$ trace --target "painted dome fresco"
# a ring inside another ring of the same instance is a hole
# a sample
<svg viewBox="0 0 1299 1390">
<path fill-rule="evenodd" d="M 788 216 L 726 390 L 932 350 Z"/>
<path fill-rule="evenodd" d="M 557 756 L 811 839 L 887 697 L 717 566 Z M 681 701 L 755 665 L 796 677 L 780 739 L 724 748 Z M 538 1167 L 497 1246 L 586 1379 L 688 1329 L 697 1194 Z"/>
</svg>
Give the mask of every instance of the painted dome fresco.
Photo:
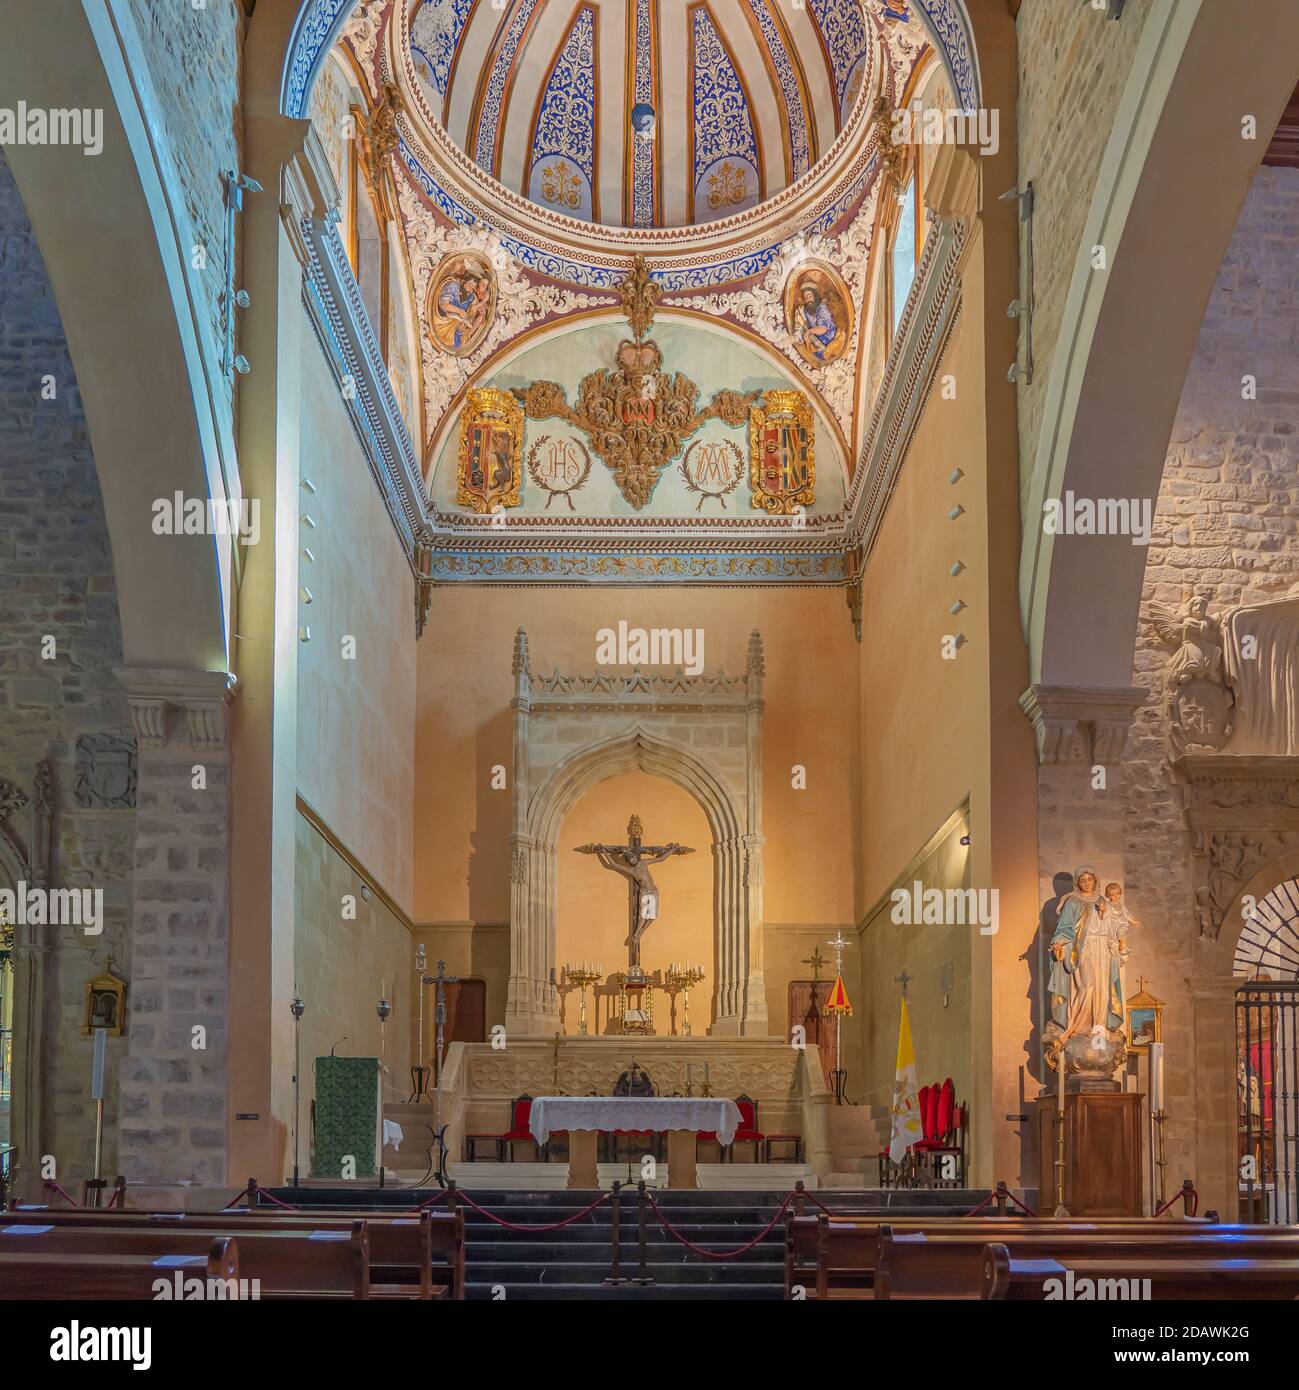
<svg viewBox="0 0 1299 1390">
<path fill-rule="evenodd" d="M 861 0 L 807 0 L 800 6 L 777 0 L 448 0 L 424 0 L 410 11 L 410 50 L 429 107 L 461 150 L 508 189 L 565 216 L 615 227 L 679 227 L 707 223 L 759 205 L 802 177 L 829 150 L 870 80 L 877 49 Z"/>
</svg>

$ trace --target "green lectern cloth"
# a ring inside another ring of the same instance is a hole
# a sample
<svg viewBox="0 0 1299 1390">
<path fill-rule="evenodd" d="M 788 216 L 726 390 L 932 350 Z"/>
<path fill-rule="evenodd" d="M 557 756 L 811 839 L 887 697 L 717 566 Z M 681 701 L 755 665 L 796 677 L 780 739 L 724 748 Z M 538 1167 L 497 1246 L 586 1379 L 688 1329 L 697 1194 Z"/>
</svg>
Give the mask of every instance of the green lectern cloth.
<svg viewBox="0 0 1299 1390">
<path fill-rule="evenodd" d="M 342 1181 L 354 1176 L 373 1176 L 376 1171 L 376 1141 L 379 1113 L 379 1059 L 368 1057 L 320 1057 L 315 1060 L 315 1138 L 312 1177 Z"/>
</svg>

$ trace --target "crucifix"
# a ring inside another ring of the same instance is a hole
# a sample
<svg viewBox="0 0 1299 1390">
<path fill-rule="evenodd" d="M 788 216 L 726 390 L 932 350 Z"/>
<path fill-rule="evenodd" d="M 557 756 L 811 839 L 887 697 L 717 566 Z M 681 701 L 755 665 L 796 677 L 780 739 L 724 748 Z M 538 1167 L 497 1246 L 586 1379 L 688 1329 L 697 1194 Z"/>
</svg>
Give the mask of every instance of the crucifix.
<svg viewBox="0 0 1299 1390">
<path fill-rule="evenodd" d="M 803 958 L 800 963 L 805 963 L 811 965 L 813 969 L 813 984 L 819 983 L 820 971 L 824 962 L 823 958 L 818 946 L 816 946 L 809 957 Z"/>
<path fill-rule="evenodd" d="M 675 856 L 693 853 L 693 849 L 673 842 L 663 846 L 647 846 L 642 844 L 643 825 L 638 814 L 632 814 L 628 826 L 628 845 L 587 844 L 575 848 L 575 852 L 596 855 L 602 866 L 628 879 L 629 911 L 629 932 L 626 944 L 629 950 L 629 977 L 636 979 L 643 978 L 640 957 L 640 939 L 658 915 L 659 893 L 648 867 Z"/>
<path fill-rule="evenodd" d="M 445 975 L 445 962 L 439 959 L 437 976 L 424 977 L 423 984 L 435 986 L 435 1083 L 440 1095 L 441 1085 L 441 1072 L 445 1043 L 445 1027 L 447 1019 L 445 992 L 445 985 L 459 982 L 459 977 Z"/>
<path fill-rule="evenodd" d="M 899 975 L 894 978 L 893 982 L 901 985 L 903 999 L 908 997 L 908 983 L 913 977 L 908 973 L 904 967 Z"/>
</svg>

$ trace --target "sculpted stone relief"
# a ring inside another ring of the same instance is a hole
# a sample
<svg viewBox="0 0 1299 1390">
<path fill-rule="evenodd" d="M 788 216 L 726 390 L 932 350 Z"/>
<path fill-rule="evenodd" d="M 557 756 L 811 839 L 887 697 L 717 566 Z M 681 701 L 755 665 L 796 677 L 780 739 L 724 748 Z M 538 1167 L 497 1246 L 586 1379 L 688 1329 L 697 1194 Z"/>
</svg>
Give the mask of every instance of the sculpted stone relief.
<svg viewBox="0 0 1299 1390">
<path fill-rule="evenodd" d="M 1152 602 L 1148 612 L 1159 638 L 1174 651 L 1164 677 L 1169 746 L 1173 756 L 1224 751 L 1234 755 L 1294 756 L 1299 753 L 1299 596 L 1259 604 L 1233 606 L 1217 617 L 1210 614 L 1207 596 L 1196 593 L 1177 611 Z"/>
<path fill-rule="evenodd" d="M 471 1093 L 528 1094 L 535 1096 L 554 1093 L 554 1065 L 548 1046 L 544 1055 L 474 1057 L 469 1072 Z M 779 1063 L 759 1060 L 710 1060 L 710 1088 L 715 1096 L 732 1096 L 742 1091 L 759 1099 L 765 1096 L 787 1099 L 795 1093 L 796 1074 L 793 1061 Z M 558 1075 L 560 1090 L 569 1095 L 610 1095 L 620 1073 L 626 1069 L 627 1058 L 590 1062 L 565 1059 L 561 1051 Z M 637 1059 L 650 1075 L 660 1095 L 684 1094 L 686 1087 L 686 1061 L 671 1061 L 637 1055 Z M 694 1092 L 698 1095 L 702 1079 L 702 1061 L 692 1058 Z"/>
</svg>

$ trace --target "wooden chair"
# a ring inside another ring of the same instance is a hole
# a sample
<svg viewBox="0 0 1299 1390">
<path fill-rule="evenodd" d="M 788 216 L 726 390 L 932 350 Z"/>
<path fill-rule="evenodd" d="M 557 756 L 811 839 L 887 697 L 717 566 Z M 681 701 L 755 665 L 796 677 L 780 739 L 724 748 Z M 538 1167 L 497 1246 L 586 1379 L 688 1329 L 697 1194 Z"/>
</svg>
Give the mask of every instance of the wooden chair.
<svg viewBox="0 0 1299 1390">
<path fill-rule="evenodd" d="M 514 1142 L 526 1141 L 532 1144 L 539 1160 L 541 1156 L 540 1149 L 532 1135 L 529 1127 L 530 1113 L 533 1098 L 525 1093 L 511 1103 L 511 1125 L 504 1133 L 489 1133 L 465 1134 L 466 1161 L 478 1161 L 477 1146 L 479 1141 L 490 1141 L 496 1147 L 496 1161 L 505 1162 L 508 1154 L 512 1162 Z"/>
</svg>

